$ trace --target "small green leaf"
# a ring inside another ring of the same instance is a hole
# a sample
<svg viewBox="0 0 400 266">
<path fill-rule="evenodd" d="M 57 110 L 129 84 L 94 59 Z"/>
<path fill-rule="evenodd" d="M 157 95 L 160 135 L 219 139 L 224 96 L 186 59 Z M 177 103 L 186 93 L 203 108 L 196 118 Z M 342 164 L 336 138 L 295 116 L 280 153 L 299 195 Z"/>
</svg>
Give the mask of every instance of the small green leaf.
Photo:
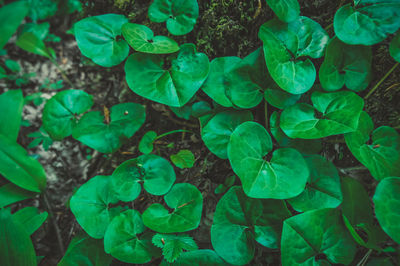
<svg viewBox="0 0 400 266">
<path fill-rule="evenodd" d="M 29 0 L 30 6 L 29 16 L 32 20 L 36 22 L 38 20 L 43 20 L 55 15 L 58 9 L 58 1 L 56 0 Z"/>
<path fill-rule="evenodd" d="M 0 134 L 6 137 L 12 141 L 17 141 L 19 131 L 21 124 L 22 115 L 22 111 L 24 103 L 22 91 L 20 90 L 10 90 L 5 92 L 0 95 L 0 121 L 2 121 L 0 124 Z"/>
<path fill-rule="evenodd" d="M 174 154 L 170 156 L 171 161 L 179 168 L 183 169 L 186 168 L 190 168 L 194 166 L 195 160 L 194 154 L 189 150 L 181 150 L 176 154 Z"/>
<path fill-rule="evenodd" d="M 37 36 L 30 32 L 25 32 L 17 39 L 16 44 L 18 46 L 25 51 L 39 55 L 52 59 L 56 58 L 55 51 L 51 48 L 46 47 L 45 43 L 37 37 Z"/>
<path fill-rule="evenodd" d="M 6 67 L 11 71 L 14 72 L 19 72 L 21 71 L 21 67 L 19 63 L 16 61 L 9 59 L 8 58 L 5 62 Z"/>
<path fill-rule="evenodd" d="M 2 49 L 11 37 L 14 34 L 24 18 L 28 13 L 30 6 L 27 1 L 15 1 L 0 8 L 0 50 Z"/>
<path fill-rule="evenodd" d="M 216 266 L 227 265 L 227 263 L 222 260 L 215 252 L 215 251 L 207 249 L 202 249 L 200 250 L 199 250 L 184 252 L 180 255 L 173 265 L 199 265 Z M 160 265 L 161 266 L 169 266 L 170 264 L 164 260 L 163 260 Z"/>
<path fill-rule="evenodd" d="M 37 194 L 33 192 L 23 189 L 18 186 L 17 186 L 12 183 L 8 183 L 0 187 L 0 208 L 2 208 L 22 200 L 32 198 L 36 196 Z"/>
<path fill-rule="evenodd" d="M 274 12 L 278 17 L 279 19 L 283 21 L 288 22 L 292 21 L 298 18 L 300 13 L 300 6 L 297 0 L 266 0 L 267 3 Z"/>
<path fill-rule="evenodd" d="M 390 43 L 389 48 L 390 55 L 398 62 L 400 62 L 400 31 L 396 33 L 396 34 Z"/>
<path fill-rule="evenodd" d="M 193 238 L 188 235 L 157 234 L 152 237 L 152 243 L 163 250 L 163 255 L 167 262 L 172 263 L 182 254 L 183 250 L 190 251 L 197 250 L 198 248 L 196 243 Z"/>
<path fill-rule="evenodd" d="M 21 209 L 13 214 L 13 219 L 21 224 L 29 235 L 31 235 L 44 223 L 48 216 L 48 212 L 44 212 L 40 213 L 38 209 L 35 207 L 26 207 L 22 209 Z"/>
<path fill-rule="evenodd" d="M 145 133 L 145 134 L 142 138 L 139 143 L 139 151 L 145 154 L 148 154 L 152 152 L 153 150 L 153 143 L 155 140 L 157 136 L 157 133 L 153 131 L 149 131 Z"/>
</svg>

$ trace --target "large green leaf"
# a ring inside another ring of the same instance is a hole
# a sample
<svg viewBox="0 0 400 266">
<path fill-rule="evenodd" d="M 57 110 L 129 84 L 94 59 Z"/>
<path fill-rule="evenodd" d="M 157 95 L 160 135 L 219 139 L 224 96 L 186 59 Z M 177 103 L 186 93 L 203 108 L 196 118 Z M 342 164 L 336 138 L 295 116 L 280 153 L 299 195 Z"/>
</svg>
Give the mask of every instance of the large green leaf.
<svg viewBox="0 0 400 266">
<path fill-rule="evenodd" d="M 240 187 L 236 186 L 230 189 L 220 200 L 217 205 L 211 230 L 211 238 L 212 244 L 216 252 L 225 260 L 229 263 L 236 265 L 245 265 L 251 261 L 255 252 L 255 241 L 268 248 L 278 248 L 281 234 L 283 220 L 291 216 L 284 202 L 285 201 L 256 199 L 248 198 Z"/>
<path fill-rule="evenodd" d="M 57 57 L 56 56 L 54 51 L 52 48 L 46 47 L 45 43 L 34 34 L 35 33 L 29 32 L 24 32 L 23 34 L 19 36 L 16 42 L 16 45 L 20 47 L 22 49 L 28 52 L 36 54 L 42 56 L 46 57 L 52 60 Z"/>
<path fill-rule="evenodd" d="M 76 39 L 78 46 L 82 53 L 82 54 L 91 59 L 97 64 L 106 67 L 114 66 L 119 64 L 129 55 L 129 47 L 125 40 L 117 38 L 122 34 L 121 29 L 124 24 L 128 22 L 128 20 L 124 15 L 110 14 L 104 14 L 106 15 L 95 16 L 86 18 L 79 21 L 75 24 L 74 29 Z"/>
<path fill-rule="evenodd" d="M 87 113 L 80 119 L 78 123 L 73 129 L 72 136 L 84 144 L 103 153 L 112 153 L 119 149 L 122 145 L 125 142 L 134 135 L 138 129 L 142 126 L 145 121 L 145 110 L 142 105 L 134 103 L 123 103 L 113 106 L 110 110 L 109 121 L 107 121 L 107 113 L 104 117 L 99 111 L 94 111 Z"/>
<path fill-rule="evenodd" d="M 13 184 L 14 183 L 8 183 L 0 187 L 0 208 L 4 207 L 22 200 L 32 198 L 36 196 L 36 193 L 23 189 L 18 186 Z"/>
<path fill-rule="evenodd" d="M 197 0 L 154 0 L 150 6 L 148 11 L 148 15 L 151 21 L 156 22 L 166 22 L 167 28 L 170 33 L 174 35 L 183 35 L 188 33 L 193 30 L 193 28 L 199 15 L 199 8 Z"/>
<path fill-rule="evenodd" d="M 305 189 L 301 194 L 294 198 L 287 200 L 297 212 L 303 212 L 315 209 L 330 208 L 334 208 L 340 205 L 343 199 L 342 194 L 340 180 L 338 172 L 334 164 L 319 155 L 313 155 L 306 158 L 307 165 L 310 171 L 310 176 Z"/>
<path fill-rule="evenodd" d="M 389 176 L 396 176 L 400 175 L 400 136 L 394 128 L 383 126 L 373 130 L 373 124 L 371 119 L 367 113 L 363 112 L 359 120 L 359 125 L 356 132 L 345 134 L 345 140 L 347 145 L 354 156 L 363 164 L 367 167 L 373 177 L 378 180 L 382 179 Z"/>
<path fill-rule="evenodd" d="M 39 162 L 33 158 L 28 155 L 25 149 L 15 142 L 10 140 L 1 134 L 0 135 L 0 174 L 4 176 L 8 180 L 18 186 L 24 189 L 34 192 L 40 192 L 44 190 L 46 186 L 46 174 L 43 168 Z"/>
<path fill-rule="evenodd" d="M 29 3 L 26 1 L 15 1 L 11 3 L 6 5 L 5 5 L 0 8 L 0 48 L 1 50 L 10 38 L 16 31 L 18 27 L 24 18 L 27 14 L 29 10 Z"/>
<path fill-rule="evenodd" d="M 354 7 L 350 4 L 345 5 L 338 10 L 335 15 L 333 25 L 336 36 L 342 41 L 348 44 L 357 45 L 359 44 L 364 45 L 374 45 L 384 40 L 390 34 L 394 34 L 400 27 L 400 3 L 396 3 L 389 1 L 382 0 L 375 4 L 357 8 L 359 7 Z"/>
<path fill-rule="evenodd" d="M 121 213 L 113 219 L 108 227 L 104 237 L 104 245 L 105 251 L 114 257 L 124 262 L 138 264 L 143 264 L 148 262 L 152 259 L 152 255 L 156 255 L 157 251 L 156 247 L 153 246 L 151 242 L 151 235 L 146 233 L 140 236 L 145 230 L 145 226 L 144 226 L 139 212 L 135 210 L 130 209 Z"/>
<path fill-rule="evenodd" d="M 66 137 L 71 135 L 71 133 L 77 122 L 76 116 L 81 114 L 89 110 L 93 104 L 93 97 L 85 92 L 80 90 L 67 90 L 58 93 L 46 102 L 42 115 L 43 125 L 44 128 L 53 139 L 57 140 L 61 140 Z"/>
<path fill-rule="evenodd" d="M 21 90 L 10 90 L 5 92 L 0 95 L 0 133 L 4 136 L 13 141 L 17 141 L 19 131 L 22 117 L 22 111 L 24 103 L 23 95 Z"/>
<path fill-rule="evenodd" d="M 269 72 L 276 83 L 284 90 L 293 94 L 301 94 L 309 90 L 314 84 L 316 77 L 316 71 L 314 66 L 310 59 L 304 57 L 318 58 L 322 56 L 329 37 L 323 28 L 316 22 L 306 17 L 301 17 L 287 24 L 276 19 L 271 20 L 261 26 L 259 33 L 259 37 L 263 43 L 265 59 Z"/>
<path fill-rule="evenodd" d="M 125 23 L 122 28 L 122 33 L 125 39 L 132 48 L 139 52 L 149 53 L 154 54 L 164 54 L 173 53 L 179 50 L 179 45 L 172 39 L 168 37 L 164 36 L 154 36 L 152 30 L 146 26 L 138 24 L 130 23 Z"/>
<path fill-rule="evenodd" d="M 212 118 L 204 127 L 201 132 L 202 139 L 209 150 L 220 158 L 224 159 L 228 159 L 227 149 L 230 137 L 233 132 L 237 126 L 244 122 L 248 121 L 253 120 L 253 114 L 249 111 L 235 111 L 231 110 L 219 113 Z"/>
<path fill-rule="evenodd" d="M 374 195 L 373 200 L 375 207 L 375 213 L 380 225 L 385 232 L 394 240 L 398 243 L 400 243 L 400 223 L 399 225 L 400 211 L 399 207 L 400 203 L 400 177 L 389 177 L 384 179 L 379 183 L 377 187 Z"/>
<path fill-rule="evenodd" d="M 114 170 L 111 179 L 112 185 L 118 199 L 126 202 L 135 200 L 139 195 L 141 191 L 141 182 L 145 190 L 149 193 L 155 195 L 162 195 L 167 193 L 170 189 L 175 181 L 176 177 L 174 170 L 170 163 L 165 159 L 156 155 L 149 154 L 140 156 L 134 159 L 127 160 Z"/>
<path fill-rule="evenodd" d="M 126 62 L 125 67 L 126 79 L 129 86 L 134 92 L 141 96 L 154 101 L 171 106 L 180 107 L 187 103 L 191 99 L 207 78 L 209 70 L 209 62 L 208 58 L 205 54 L 196 52 L 196 47 L 192 44 L 183 44 L 179 53 L 172 55 L 164 59 L 158 55 L 152 55 L 140 53 L 136 53 L 130 56 Z M 170 68 L 167 67 L 169 59 L 171 64 Z"/>
<path fill-rule="evenodd" d="M 175 233 L 189 231 L 195 229 L 199 226 L 202 213 L 203 201 L 202 193 L 193 185 L 186 183 L 180 183 L 174 185 L 170 191 L 164 197 L 165 202 L 169 208 L 174 209 L 170 213 L 164 206 L 158 203 L 153 204 L 144 211 L 143 216 L 142 215 L 144 224 L 152 230 L 161 233 Z"/>
<path fill-rule="evenodd" d="M 92 178 L 87 182 L 81 186 L 71 198 L 70 205 L 71 210 L 81 227 L 92 237 L 98 239 L 103 238 L 108 225 L 113 217 L 113 209 L 109 209 L 109 204 L 113 204 L 118 202 L 115 192 L 112 189 L 110 176 L 97 176 Z"/>
<path fill-rule="evenodd" d="M 44 223 L 48 216 L 48 212 L 41 212 L 35 207 L 26 207 L 24 208 L 19 210 L 13 214 L 13 220 L 21 224 L 29 235 L 31 235 Z"/>
<path fill-rule="evenodd" d="M 232 168 L 241 180 L 243 189 L 247 196 L 255 198 L 263 198 L 286 199 L 299 195 L 304 189 L 309 176 L 309 171 L 307 165 L 302 156 L 297 150 L 290 148 L 284 148 L 274 151 L 270 162 L 264 158 L 272 149 L 272 141 L 270 136 L 266 130 L 259 124 L 255 122 L 244 122 L 236 128 L 230 137 L 228 148 L 228 155 Z"/>
<path fill-rule="evenodd" d="M 190 265 L 209 266 L 214 266 L 227 265 L 215 252 L 215 251 L 207 249 L 201 249 L 199 250 L 191 251 L 182 253 L 175 262 L 171 264 L 167 262 L 164 259 L 161 263 L 160 266 L 167 266 L 171 265 L 178 266 Z"/>
<path fill-rule="evenodd" d="M 345 44 L 335 37 L 329 43 L 326 50 L 324 62 L 323 62 L 319 71 L 319 79 L 323 88 L 328 91 L 333 91 L 341 89 L 344 85 L 349 89 L 357 92 L 365 89 L 368 85 L 371 79 L 371 73 L 372 53 L 370 47 L 360 45 L 356 46 Z"/>
<path fill-rule="evenodd" d="M 400 30 L 395 36 L 390 43 L 389 50 L 391 56 L 398 62 L 400 62 Z"/>
<path fill-rule="evenodd" d="M 300 6 L 297 0 L 266 0 L 267 3 L 278 17 L 279 19 L 283 21 L 288 22 L 292 21 L 298 18 L 300 13 Z"/>
<path fill-rule="evenodd" d="M 360 115 L 364 105 L 363 99 L 354 93 L 349 91 L 343 91 L 327 93 L 316 91 L 311 95 L 311 99 L 313 106 L 304 103 L 300 103 L 287 107 L 282 113 L 280 117 L 280 125 L 285 134 L 292 138 L 316 139 L 345 133 L 354 132 L 357 128 Z"/>
<path fill-rule="evenodd" d="M 347 265 L 351 263 L 354 257 L 356 250 L 356 246 L 354 242 L 341 221 L 341 216 L 338 210 L 334 209 L 320 209 L 306 212 L 290 218 L 284 221 L 282 235 L 281 244 L 282 266 L 301 265 L 320 265 L 317 256 L 324 254 L 331 263 L 339 263 Z"/>
<path fill-rule="evenodd" d="M 267 102 L 271 105 L 277 108 L 282 109 L 283 109 L 294 104 L 300 99 L 301 95 L 299 94 L 292 94 L 285 91 L 276 86 L 274 86 L 274 87 L 266 89 L 264 92 L 264 97 Z"/>
</svg>

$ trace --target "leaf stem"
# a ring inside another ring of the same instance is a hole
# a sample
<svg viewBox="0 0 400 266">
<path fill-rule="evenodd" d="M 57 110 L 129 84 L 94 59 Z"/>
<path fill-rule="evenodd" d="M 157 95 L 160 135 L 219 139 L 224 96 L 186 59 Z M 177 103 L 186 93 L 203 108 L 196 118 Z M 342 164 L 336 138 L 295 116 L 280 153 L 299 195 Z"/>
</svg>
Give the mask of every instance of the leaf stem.
<svg viewBox="0 0 400 266">
<path fill-rule="evenodd" d="M 53 60 L 50 60 L 56 67 L 59 71 L 62 77 L 70 86 L 70 87 L 74 89 L 75 87 L 73 83 L 71 81 L 67 76 L 65 73 L 65 72 L 60 66 L 55 59 L 51 59 Z"/>
<path fill-rule="evenodd" d="M 371 254 L 373 250 L 371 249 L 368 250 L 368 251 L 360 261 L 357 265 L 358 266 L 363 266 L 367 263 L 368 259 Z"/>
<path fill-rule="evenodd" d="M 379 81 L 369 92 L 364 98 L 365 99 L 366 99 L 375 92 L 375 91 L 385 80 L 397 67 L 400 63 L 398 61 Z"/>
<path fill-rule="evenodd" d="M 264 100 L 264 107 L 265 123 L 265 127 L 267 130 L 269 125 L 268 116 L 268 104 L 266 100 Z"/>
<path fill-rule="evenodd" d="M 54 228 L 58 244 L 60 255 L 63 256 L 64 254 L 65 249 L 64 246 L 62 239 L 60 230 L 55 219 L 54 213 L 53 213 L 51 205 L 47 197 L 46 192 L 43 192 L 43 200 L 46 208 L 49 214 L 52 225 Z"/>
</svg>

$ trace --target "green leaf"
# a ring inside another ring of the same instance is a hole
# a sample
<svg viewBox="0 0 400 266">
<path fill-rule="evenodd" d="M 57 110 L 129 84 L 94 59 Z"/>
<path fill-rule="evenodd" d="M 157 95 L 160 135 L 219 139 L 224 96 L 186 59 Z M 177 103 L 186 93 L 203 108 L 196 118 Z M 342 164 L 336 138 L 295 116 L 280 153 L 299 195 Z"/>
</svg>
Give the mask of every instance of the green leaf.
<svg viewBox="0 0 400 266">
<path fill-rule="evenodd" d="M 26 199 L 32 198 L 36 196 L 36 193 L 26 190 L 23 189 L 18 186 L 17 186 L 12 183 L 8 183 L 0 187 L 0 208 L 2 208 L 9 205 L 23 200 Z"/>
<path fill-rule="evenodd" d="M 51 48 L 46 47 L 45 43 L 34 34 L 31 32 L 26 32 L 21 35 L 17 38 L 16 45 L 18 46 L 22 49 L 28 52 L 32 53 L 52 59 L 56 58 L 55 51 Z"/>
<path fill-rule="evenodd" d="M 16 61 L 9 59 L 8 58 L 5 62 L 6 67 L 11 71 L 14 72 L 19 72 L 21 71 L 21 67 L 19 63 Z"/>
<path fill-rule="evenodd" d="M 373 131 L 373 124 L 371 119 L 367 113 L 363 112 L 359 120 L 359 125 L 356 132 L 353 133 L 345 134 L 345 140 L 347 145 L 352 153 L 361 163 L 367 167 L 373 177 L 378 180 L 382 179 L 389 176 L 396 176 L 400 175 L 400 136 L 395 129 L 385 126 L 379 127 Z M 367 143 L 372 142 L 371 145 Z"/>
<path fill-rule="evenodd" d="M 28 12 L 30 7 L 28 2 L 24 1 L 15 1 L 11 3 L 6 5 L 5 5 L 0 8 L 0 49 L 2 49 L 11 37 L 15 32 Z"/>
<path fill-rule="evenodd" d="M 323 157 L 319 155 L 313 155 L 306 158 L 306 162 L 310 171 L 310 176 L 305 189 L 301 194 L 294 198 L 288 200 L 291 206 L 298 212 L 303 212 L 315 209 L 334 208 L 340 205 L 343 200 L 339 175 L 337 170 L 333 163 L 327 160 Z"/>
<path fill-rule="evenodd" d="M 122 26 L 122 33 L 125 39 L 131 47 L 135 50 L 139 52 L 154 54 L 167 54 L 176 52 L 180 49 L 178 44 L 172 39 L 168 37 L 164 36 L 154 36 L 152 30 L 146 26 L 138 24 L 131 23 L 127 23 Z"/>
<path fill-rule="evenodd" d="M 319 58 L 323 56 L 324 49 L 329 39 L 329 37 L 323 28 L 316 22 L 306 17 L 301 16 L 297 19 L 287 24 L 276 19 L 271 20 L 260 27 L 259 36 L 263 43 L 265 59 L 269 72 L 276 83 L 284 90 L 293 94 L 301 94 L 309 90 L 314 84 L 316 77 L 316 71 L 314 66 L 310 59 L 303 57 Z"/>
<path fill-rule="evenodd" d="M 156 155 L 150 154 L 140 156 L 134 159 L 128 160 L 123 163 L 118 167 L 114 171 L 111 178 L 111 183 L 114 191 L 118 199 L 127 202 L 135 200 L 139 195 L 141 191 L 141 182 L 145 190 L 152 195 L 164 195 L 169 191 L 176 179 L 176 176 L 173 168 L 169 162 L 165 159 Z"/>
<path fill-rule="evenodd" d="M 170 156 L 171 161 L 179 168 L 183 169 L 186 168 L 190 168 L 194 166 L 195 160 L 194 154 L 189 150 L 181 150 L 176 154 L 174 154 Z"/>
<path fill-rule="evenodd" d="M 113 219 L 107 229 L 104 239 L 104 244 L 105 252 L 111 255 L 119 260 L 127 263 L 142 264 L 149 262 L 157 252 L 155 247 L 151 243 L 151 234 L 142 234 L 145 230 L 145 226 L 144 226 L 139 212 L 135 210 L 130 209 L 121 213 Z"/>
<path fill-rule="evenodd" d="M 195 229 L 199 226 L 202 213 L 203 201 L 202 193 L 193 185 L 186 183 L 180 183 L 174 185 L 170 191 L 164 197 L 165 202 L 169 208 L 174 209 L 170 213 L 164 206 L 158 203 L 153 204 L 143 212 L 143 223 L 152 230 L 161 233 L 176 233 L 189 231 Z"/>
<path fill-rule="evenodd" d="M 55 15 L 58 9 L 58 1 L 56 0 L 28 0 L 29 4 L 30 2 L 30 7 L 31 7 L 28 15 L 32 20 L 36 22 L 38 20 L 43 20 L 47 18 L 51 17 Z"/>
<path fill-rule="evenodd" d="M 112 177 L 108 176 L 97 176 L 92 178 L 87 182 L 81 186 L 71 198 L 70 205 L 71 210 L 81 227 L 92 237 L 98 239 L 103 238 L 106 230 L 112 218 L 113 214 L 108 205 L 113 204 L 118 202 L 115 193 L 112 189 L 110 181 Z"/>
<path fill-rule="evenodd" d="M 160 234 L 155 234 L 152 239 L 152 243 L 163 250 L 163 255 L 167 262 L 172 263 L 182 254 L 183 250 L 192 251 L 198 249 L 197 245 L 193 238 L 188 235 L 183 235 Z"/>
<path fill-rule="evenodd" d="M 280 125 L 283 132 L 291 138 L 316 139 L 345 133 L 354 132 L 357 128 L 360 115 L 364 105 L 363 99 L 354 93 L 347 91 L 343 91 L 328 93 L 323 93 L 316 90 L 311 96 L 312 106 L 308 104 L 300 103 L 287 107 L 281 114 L 280 119 Z"/>
<path fill-rule="evenodd" d="M 201 136 L 204 143 L 210 151 L 222 159 L 228 159 L 227 149 L 230 137 L 234 130 L 238 126 L 244 122 L 248 121 L 253 120 L 253 114 L 249 111 L 239 111 L 229 110 L 216 114 L 204 127 L 201 132 Z"/>
<path fill-rule="evenodd" d="M 360 45 L 356 46 L 345 44 L 335 37 L 329 43 L 326 50 L 324 62 L 323 62 L 319 71 L 319 79 L 323 88 L 328 91 L 335 91 L 341 89 L 344 85 L 349 89 L 357 92 L 363 90 L 368 86 L 371 79 L 371 73 L 372 53 L 370 47 Z"/>
<path fill-rule="evenodd" d="M 160 266 L 174 265 L 195 265 L 214 266 L 227 265 L 215 252 L 215 251 L 207 249 L 203 249 L 199 250 L 191 251 L 187 252 L 183 252 L 174 263 L 170 264 L 171 263 L 167 263 L 164 259 L 161 263 Z"/>
<path fill-rule="evenodd" d="M 228 146 L 228 157 L 233 170 L 241 180 L 243 189 L 247 196 L 255 198 L 263 198 L 286 199 L 299 195 L 304 189 L 309 176 L 309 171 L 305 162 L 302 156 L 297 150 L 289 148 L 283 148 L 274 151 L 270 162 L 264 158 L 272 149 L 272 141 L 270 136 L 263 126 L 255 122 L 244 122 L 235 129 L 230 138 Z"/>
<path fill-rule="evenodd" d="M 274 12 L 278 17 L 281 20 L 286 22 L 290 22 L 298 18 L 300 13 L 300 6 L 297 0 L 266 0 L 267 3 Z"/>
<path fill-rule="evenodd" d="M 145 109 L 142 105 L 134 103 L 122 103 L 114 106 L 110 109 L 109 123 L 107 123 L 107 119 L 98 111 L 93 111 L 85 114 L 79 121 L 77 125 L 73 128 L 72 135 L 73 137 L 89 147 L 104 153 L 113 153 L 121 147 L 123 143 L 133 136 L 136 131 L 142 126 L 145 121 Z"/>
<path fill-rule="evenodd" d="M 37 265 L 36 259 L 35 250 L 29 235 L 24 228 L 22 224 L 15 220 L 8 209 L 0 209 L 0 264 L 6 266 L 15 266 L 20 265 L 29 266 L 33 266 Z"/>
<path fill-rule="evenodd" d="M 335 13 L 333 25 L 335 33 L 338 38 L 345 43 L 353 45 L 374 45 L 384 40 L 388 35 L 396 32 L 400 27 L 400 3 L 391 3 L 388 1 L 383 0 L 378 3 L 358 8 L 359 7 L 354 8 L 351 4 L 344 5 Z"/>
<path fill-rule="evenodd" d="M 26 207 L 22 209 L 21 209 L 13 214 L 13 219 L 21 224 L 29 235 L 31 235 L 44 223 L 48 216 L 48 212 L 44 212 L 40 213 L 38 209 L 35 207 Z"/>
<path fill-rule="evenodd" d="M 45 41 L 49 34 L 50 27 L 50 23 L 49 22 L 45 22 L 43 23 L 38 24 L 34 23 L 26 23 L 21 26 L 20 32 L 22 33 L 26 32 L 30 32 L 32 33 L 38 38 L 43 41 Z"/>
<path fill-rule="evenodd" d="M 139 151 L 145 154 L 148 154 L 152 152 L 153 150 L 153 143 L 156 139 L 157 135 L 157 133 L 153 131 L 149 131 L 145 133 L 145 134 L 142 138 L 139 143 Z"/>
<path fill-rule="evenodd" d="M 398 62 L 400 62 L 400 31 L 396 33 L 396 34 L 390 43 L 389 48 L 390 55 Z"/>
<path fill-rule="evenodd" d="M 291 94 L 287 92 L 282 90 L 278 87 L 279 88 L 270 88 L 265 90 L 264 93 L 264 97 L 267 102 L 271 105 L 277 108 L 282 109 L 295 104 L 300 98 L 302 96 L 299 94 Z"/>
<path fill-rule="evenodd" d="M 129 86 L 133 91 L 144 98 L 174 107 L 180 107 L 187 103 L 196 93 L 208 76 L 209 68 L 209 63 L 208 58 L 205 54 L 196 52 L 196 47 L 192 44 L 183 44 L 178 54 L 172 55 L 164 60 L 158 55 L 153 55 L 140 53 L 136 53 L 130 56 L 126 62 L 125 67 L 126 79 Z M 171 67 L 166 70 L 167 66 L 169 59 L 171 63 Z"/>
<path fill-rule="evenodd" d="M 317 256 L 322 254 L 326 255 L 329 262 L 334 263 L 339 263 L 347 265 L 351 263 L 356 252 L 356 246 L 354 242 L 341 221 L 341 216 L 338 210 L 334 209 L 320 209 L 306 212 L 290 218 L 284 221 L 283 226 L 281 245 L 282 265 L 318 265 Z"/>
<path fill-rule="evenodd" d="M 174 35 L 183 35 L 188 33 L 193 30 L 193 28 L 199 15 L 199 8 L 197 0 L 154 0 L 150 6 L 148 11 L 148 15 L 151 21 L 160 23 L 162 22 L 166 22 L 166 25 L 169 32 Z"/>
<path fill-rule="evenodd" d="M 79 21 L 74 25 L 74 30 L 77 43 L 83 55 L 92 59 L 94 63 L 104 67 L 111 67 L 120 64 L 129 55 L 129 47 L 125 40 L 117 38 L 122 34 L 121 29 L 124 24 L 128 22 L 128 20 L 124 15 L 110 14 L 104 14 L 106 15 L 95 16 L 86 18 Z"/>
<path fill-rule="evenodd" d="M 43 112 L 42 119 L 44 128 L 51 137 L 56 140 L 61 140 L 71 135 L 73 129 L 77 123 L 77 116 L 89 110 L 93 104 L 93 97 L 85 92 L 80 90 L 66 90 L 58 93 L 46 102 Z"/>
<path fill-rule="evenodd" d="M 375 208 L 375 213 L 379 223 L 384 231 L 395 241 L 400 244 L 400 227 L 398 221 L 400 217 L 400 212 L 398 207 L 400 203 L 400 177 L 389 177 L 382 180 L 378 185 L 374 194 L 373 199 L 374 204 Z"/>
<path fill-rule="evenodd" d="M 4 176 L 8 180 L 18 186 L 24 189 L 34 192 L 42 192 L 46 187 L 46 174 L 41 164 L 36 160 L 28 155 L 26 150 L 14 141 L 11 141 L 2 135 L 0 133 L 0 174 Z"/>
<path fill-rule="evenodd" d="M 2 121 L 0 124 L 0 133 L 7 138 L 12 141 L 17 141 L 19 131 L 21 123 L 22 115 L 22 111 L 24 103 L 22 91 L 20 90 L 10 90 L 1 94 L 0 95 L 0 120 Z"/>
<path fill-rule="evenodd" d="M 283 220 L 290 217 L 290 213 L 283 201 L 275 200 L 265 200 L 248 198 L 243 192 L 240 187 L 236 186 L 230 189 L 220 200 L 217 205 L 211 230 L 211 240 L 213 247 L 220 256 L 229 263 L 236 265 L 245 265 L 251 261 L 255 252 L 255 241 L 268 248 L 278 248 Z"/>
</svg>

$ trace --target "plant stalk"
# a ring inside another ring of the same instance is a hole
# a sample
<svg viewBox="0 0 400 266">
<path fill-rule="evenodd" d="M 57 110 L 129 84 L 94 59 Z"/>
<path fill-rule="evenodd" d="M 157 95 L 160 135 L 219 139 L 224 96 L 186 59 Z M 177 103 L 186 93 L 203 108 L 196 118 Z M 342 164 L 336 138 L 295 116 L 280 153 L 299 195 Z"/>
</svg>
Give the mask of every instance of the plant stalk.
<svg viewBox="0 0 400 266">
<path fill-rule="evenodd" d="M 374 93 L 375 91 L 385 80 L 397 67 L 400 63 L 398 61 L 381 79 L 369 92 L 364 98 L 365 99 L 366 99 Z"/>
<path fill-rule="evenodd" d="M 56 67 L 59 71 L 63 79 L 69 84 L 72 89 L 76 88 L 75 87 L 71 80 L 69 79 L 65 73 L 65 72 L 60 66 L 57 62 L 57 61 L 53 59 L 53 60 L 50 61 L 56 66 Z"/>
<path fill-rule="evenodd" d="M 367 262 L 373 250 L 371 249 L 368 250 L 368 251 L 360 261 L 357 265 L 358 266 L 365 266 L 365 265 Z"/>
<path fill-rule="evenodd" d="M 47 197 L 46 192 L 43 193 L 43 198 L 45 205 L 46 208 L 49 214 L 52 225 L 53 226 L 55 231 L 58 244 L 59 251 L 61 256 L 65 255 L 64 254 L 65 249 L 64 246 L 62 239 L 60 230 L 55 219 L 54 213 L 53 213 L 51 205 Z"/>
</svg>

